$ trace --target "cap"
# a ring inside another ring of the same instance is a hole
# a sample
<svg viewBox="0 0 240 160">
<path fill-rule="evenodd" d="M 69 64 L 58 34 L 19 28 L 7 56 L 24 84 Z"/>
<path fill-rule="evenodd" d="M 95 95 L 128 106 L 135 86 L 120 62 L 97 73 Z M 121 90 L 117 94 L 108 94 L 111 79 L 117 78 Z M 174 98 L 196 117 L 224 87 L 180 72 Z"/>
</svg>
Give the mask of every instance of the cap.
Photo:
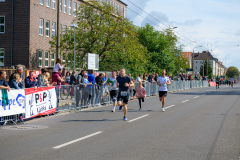
<svg viewBox="0 0 240 160">
<path fill-rule="evenodd" d="M 84 76 L 88 76 L 87 72 Z"/>
</svg>

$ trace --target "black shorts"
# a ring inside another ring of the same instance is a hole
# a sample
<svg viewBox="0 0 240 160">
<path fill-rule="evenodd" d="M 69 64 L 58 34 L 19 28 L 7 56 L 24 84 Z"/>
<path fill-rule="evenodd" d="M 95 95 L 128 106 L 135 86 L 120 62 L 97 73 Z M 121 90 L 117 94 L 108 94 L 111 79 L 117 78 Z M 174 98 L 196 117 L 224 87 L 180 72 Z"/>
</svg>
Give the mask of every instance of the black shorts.
<svg viewBox="0 0 240 160">
<path fill-rule="evenodd" d="M 129 96 L 129 94 L 126 95 L 128 96 L 122 96 L 120 95 L 122 94 L 118 93 L 117 101 L 122 101 L 123 103 L 128 104 Z"/>
<path fill-rule="evenodd" d="M 117 97 L 118 93 L 118 91 L 116 90 L 111 90 L 110 93 L 111 100 L 112 99 L 115 97 Z"/>
<path fill-rule="evenodd" d="M 163 96 L 167 97 L 167 91 L 159 91 L 159 97 L 163 97 Z"/>
</svg>

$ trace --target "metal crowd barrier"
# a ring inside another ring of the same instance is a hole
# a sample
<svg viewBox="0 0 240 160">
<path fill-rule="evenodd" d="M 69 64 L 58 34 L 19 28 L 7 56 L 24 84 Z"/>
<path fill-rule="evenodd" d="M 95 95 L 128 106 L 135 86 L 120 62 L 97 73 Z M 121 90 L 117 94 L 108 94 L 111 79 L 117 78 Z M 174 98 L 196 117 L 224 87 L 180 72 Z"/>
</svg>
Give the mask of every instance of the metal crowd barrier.
<svg viewBox="0 0 240 160">
<path fill-rule="evenodd" d="M 109 87 L 108 85 L 101 86 L 95 85 L 84 87 L 80 85 L 63 85 L 59 86 L 56 86 L 57 103 L 57 107 L 56 112 L 67 110 L 72 110 L 77 111 L 75 110 L 80 110 L 83 108 L 96 107 L 98 106 L 112 103 L 110 96 L 110 92 Z M 168 91 L 170 92 L 174 92 L 191 89 L 196 88 L 208 87 L 209 85 L 207 81 L 172 81 L 170 85 L 168 85 Z M 158 94 L 158 91 L 159 87 L 156 82 L 144 82 L 143 84 L 147 94 L 147 97 L 153 96 Z M 25 114 L 17 114 L 19 115 L 14 115 L 2 117 L 0 117 L 0 124 L 4 124 L 5 125 L 9 122 L 13 122 L 11 123 L 17 124 L 17 122 L 21 122 L 21 116 L 24 120 L 25 118 Z M 135 86 L 130 89 L 130 94 L 129 98 L 133 99 L 139 83 L 135 83 Z"/>
</svg>

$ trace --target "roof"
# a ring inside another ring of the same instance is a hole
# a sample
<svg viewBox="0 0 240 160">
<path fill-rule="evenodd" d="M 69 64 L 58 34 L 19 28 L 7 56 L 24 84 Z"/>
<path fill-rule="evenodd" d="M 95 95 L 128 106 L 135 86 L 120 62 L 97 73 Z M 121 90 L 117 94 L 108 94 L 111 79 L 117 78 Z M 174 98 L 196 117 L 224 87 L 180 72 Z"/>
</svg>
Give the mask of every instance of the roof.
<svg viewBox="0 0 240 160">
<path fill-rule="evenodd" d="M 122 3 L 127 6 L 129 6 L 127 4 L 120 0 L 116 0 Z"/>
<path fill-rule="evenodd" d="M 204 51 L 201 53 L 194 53 L 194 60 L 203 60 L 207 59 L 211 60 L 215 60 L 215 58 L 210 54 L 212 53 Z"/>
</svg>

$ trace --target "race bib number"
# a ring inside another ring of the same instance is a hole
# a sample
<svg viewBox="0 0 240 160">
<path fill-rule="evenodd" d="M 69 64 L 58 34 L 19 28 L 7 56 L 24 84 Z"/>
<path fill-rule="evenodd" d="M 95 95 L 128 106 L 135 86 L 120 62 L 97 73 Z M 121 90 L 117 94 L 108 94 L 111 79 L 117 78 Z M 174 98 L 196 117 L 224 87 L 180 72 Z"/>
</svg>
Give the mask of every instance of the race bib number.
<svg viewBox="0 0 240 160">
<path fill-rule="evenodd" d="M 122 91 L 121 90 L 120 95 L 124 97 L 125 96 L 127 96 L 127 91 Z"/>
<path fill-rule="evenodd" d="M 166 83 L 161 83 L 161 85 L 162 87 L 166 86 Z"/>
</svg>

